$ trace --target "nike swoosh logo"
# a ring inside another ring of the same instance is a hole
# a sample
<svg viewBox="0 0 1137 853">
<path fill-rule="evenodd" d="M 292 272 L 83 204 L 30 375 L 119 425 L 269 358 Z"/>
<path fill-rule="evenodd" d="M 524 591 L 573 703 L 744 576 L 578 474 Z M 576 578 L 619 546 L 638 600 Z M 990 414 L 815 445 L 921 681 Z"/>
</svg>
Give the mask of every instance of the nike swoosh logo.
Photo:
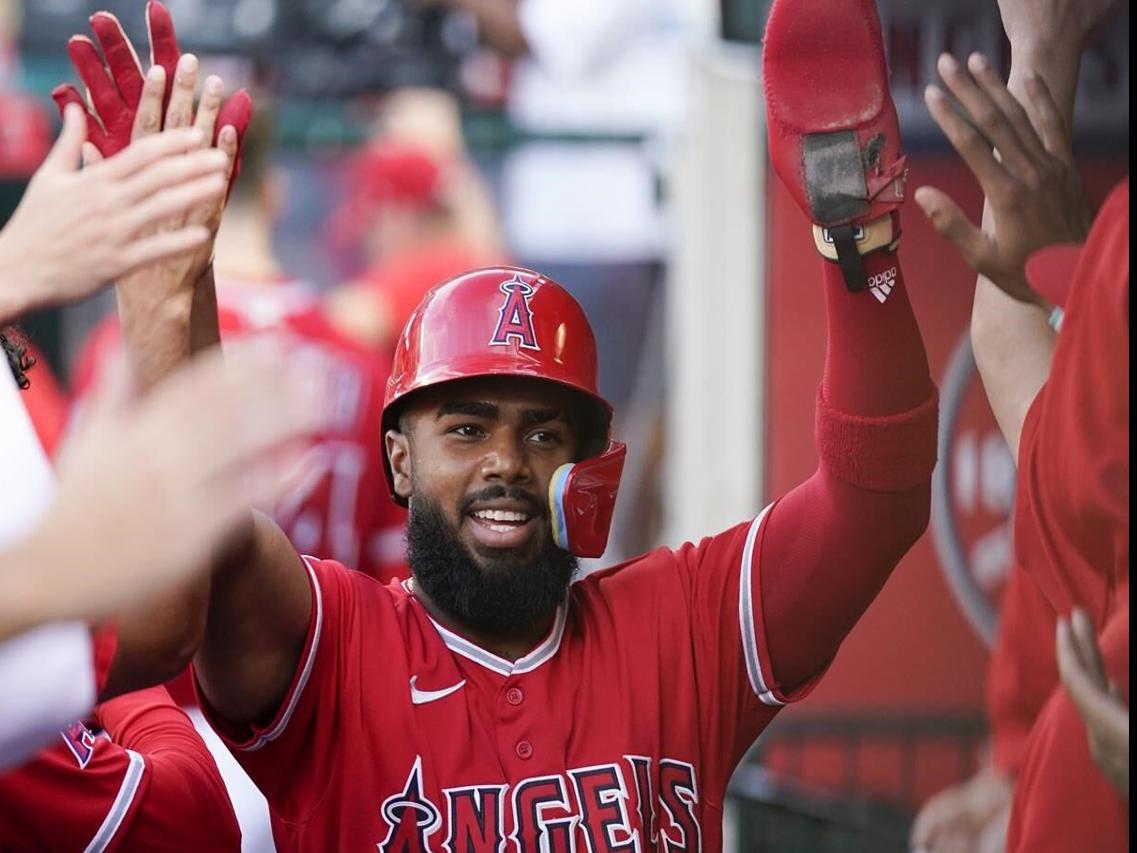
<svg viewBox="0 0 1137 853">
<path fill-rule="evenodd" d="M 411 698 L 412 704 L 419 705 L 436 701 L 450 695 L 464 686 L 466 682 L 463 680 L 449 687 L 438 690 L 429 691 L 419 690 L 416 687 L 417 675 L 410 678 Z"/>
</svg>

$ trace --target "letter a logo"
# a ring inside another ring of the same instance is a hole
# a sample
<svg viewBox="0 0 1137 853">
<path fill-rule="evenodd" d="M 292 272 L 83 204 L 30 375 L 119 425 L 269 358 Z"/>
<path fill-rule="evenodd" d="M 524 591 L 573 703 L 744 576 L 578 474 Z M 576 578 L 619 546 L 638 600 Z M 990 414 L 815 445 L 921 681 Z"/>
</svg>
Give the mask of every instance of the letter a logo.
<svg viewBox="0 0 1137 853">
<path fill-rule="evenodd" d="M 512 280 L 502 283 L 499 288 L 507 296 L 499 312 L 499 320 L 489 345 L 508 345 L 510 338 L 516 339 L 522 349 L 539 350 L 533 323 L 533 315 L 528 302 L 535 289 L 516 276 Z"/>
</svg>

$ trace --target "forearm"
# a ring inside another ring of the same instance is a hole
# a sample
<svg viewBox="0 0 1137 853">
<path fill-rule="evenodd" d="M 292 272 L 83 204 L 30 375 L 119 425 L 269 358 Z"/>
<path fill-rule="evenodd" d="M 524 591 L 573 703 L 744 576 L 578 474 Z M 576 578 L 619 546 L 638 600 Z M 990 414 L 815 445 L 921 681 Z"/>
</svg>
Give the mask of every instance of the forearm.
<svg viewBox="0 0 1137 853">
<path fill-rule="evenodd" d="M 43 581 L 43 558 L 36 547 L 33 536 L 2 552 L 2 584 L 5 592 L 0 598 L 0 642 L 17 635 L 46 622 L 76 617 L 79 603 L 70 606 L 66 599 L 67 588 L 57 589 Z"/>
<path fill-rule="evenodd" d="M 903 556 L 924 531 L 929 517 L 931 472 L 935 461 L 937 397 L 897 256 L 891 252 L 865 257 L 870 276 L 890 271 L 893 288 L 882 305 L 869 291 L 849 293 L 835 264 L 824 264 L 828 322 L 825 374 L 818 400 L 816 440 L 820 465 L 816 475 L 780 500 L 772 511 L 760 551 L 763 608 L 774 673 L 784 693 L 799 687 L 826 665 Z"/>
<path fill-rule="evenodd" d="M 976 363 L 994 414 L 1013 457 L 1017 459 L 1022 424 L 1033 400 L 1048 377 L 1056 337 L 1044 308 L 1012 298 L 984 276 L 978 276 L 970 332 Z M 1029 103 L 1026 81 L 1031 74 L 1037 74 L 1046 82 L 1059 114 L 1067 129 L 1071 128 L 1082 45 L 1067 33 L 1041 26 L 1007 33 L 1011 41 L 1012 59 L 1007 87 L 1020 103 Z M 985 203 L 983 217 L 985 229 L 991 227 L 992 215 L 989 203 Z"/>
<path fill-rule="evenodd" d="M 104 700 L 170 680 L 188 665 L 204 634 L 209 594 L 209 574 L 204 571 L 188 581 L 118 618 L 118 647 L 99 699 Z M 196 286 L 173 289 L 147 288 L 145 282 L 134 282 L 118 291 L 119 314 L 123 332 L 123 345 L 140 389 L 149 389 L 186 364 L 193 355 L 216 341 L 216 308 L 210 297 L 213 276 L 204 274 Z M 212 307 L 214 318 L 203 317 Z"/>
</svg>

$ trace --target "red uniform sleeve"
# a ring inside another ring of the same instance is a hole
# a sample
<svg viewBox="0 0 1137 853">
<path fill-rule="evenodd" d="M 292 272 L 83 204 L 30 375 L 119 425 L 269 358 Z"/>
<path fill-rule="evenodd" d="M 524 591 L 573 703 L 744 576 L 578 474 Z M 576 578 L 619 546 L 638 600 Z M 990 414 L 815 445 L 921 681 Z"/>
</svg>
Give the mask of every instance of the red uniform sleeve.
<svg viewBox="0 0 1137 853">
<path fill-rule="evenodd" d="M 174 703 L 164 688 L 156 687 L 118 697 L 97 707 L 96 715 L 113 742 L 145 758 L 145 785 L 140 789 L 132 816 L 121 832 L 121 848 L 125 850 L 168 850 L 174 843 L 181 849 L 204 851 L 240 851 L 240 832 L 234 811 L 215 761 L 188 718 Z"/>
<path fill-rule="evenodd" d="M 78 721 L 61 733 L 61 742 L 16 771 L 0 776 L 0 850 L 83 850 L 94 851 L 187 849 L 233 853 L 240 850 L 240 830 L 215 762 L 188 719 L 172 703 L 161 687 L 116 698 L 95 710 L 107 733 L 98 735 Z"/>
<path fill-rule="evenodd" d="M 1017 565 L 1012 567 L 1002 599 L 998 632 L 988 667 L 987 704 L 993 747 L 993 761 L 996 767 L 1010 777 L 1016 776 L 1021 767 L 1029 734 L 1049 696 L 1059 682 L 1054 647 L 1056 615 L 1030 576 Z"/>
</svg>

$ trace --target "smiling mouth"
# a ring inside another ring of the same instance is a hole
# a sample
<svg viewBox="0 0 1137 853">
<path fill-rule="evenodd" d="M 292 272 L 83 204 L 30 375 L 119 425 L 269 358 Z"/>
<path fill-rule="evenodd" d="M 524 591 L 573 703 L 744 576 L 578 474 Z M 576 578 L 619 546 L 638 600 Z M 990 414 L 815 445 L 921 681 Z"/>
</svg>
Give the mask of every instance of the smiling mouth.
<svg viewBox="0 0 1137 853">
<path fill-rule="evenodd" d="M 525 547 L 530 543 L 535 532 L 535 526 L 541 522 L 542 516 L 519 509 L 480 509 L 468 513 L 467 517 L 471 534 L 477 545 L 484 549 L 500 550 Z"/>
<path fill-rule="evenodd" d="M 527 524 L 533 518 L 529 513 L 505 510 L 479 510 L 470 514 L 473 519 L 478 523 L 497 533 L 507 533 Z"/>
</svg>

